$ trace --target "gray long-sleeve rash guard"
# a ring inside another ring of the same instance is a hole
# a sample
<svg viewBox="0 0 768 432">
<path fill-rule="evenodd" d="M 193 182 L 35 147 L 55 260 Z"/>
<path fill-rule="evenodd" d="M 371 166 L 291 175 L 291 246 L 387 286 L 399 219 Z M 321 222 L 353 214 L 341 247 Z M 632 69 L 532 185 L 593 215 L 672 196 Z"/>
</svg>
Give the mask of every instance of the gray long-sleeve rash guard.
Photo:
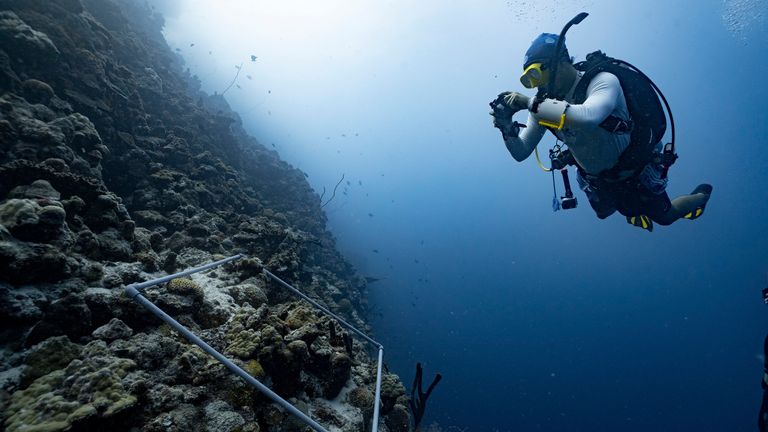
<svg viewBox="0 0 768 432">
<path fill-rule="evenodd" d="M 557 131 L 557 138 L 567 144 L 577 162 L 590 174 L 597 174 L 614 166 L 625 148 L 629 145 L 630 134 L 613 134 L 598 126 L 611 114 L 625 120 L 630 119 L 625 98 L 618 79 L 615 75 L 603 71 L 594 77 L 588 86 L 585 101 L 581 104 L 573 104 L 573 93 L 583 74 L 581 72 L 564 100 L 570 104 L 565 113 L 565 122 L 562 130 Z M 529 113 L 525 128 L 521 129 L 520 137 L 514 136 L 508 137 L 505 143 L 512 156 L 519 161 L 525 160 L 539 143 L 547 129 L 539 124 L 535 114 Z"/>
</svg>

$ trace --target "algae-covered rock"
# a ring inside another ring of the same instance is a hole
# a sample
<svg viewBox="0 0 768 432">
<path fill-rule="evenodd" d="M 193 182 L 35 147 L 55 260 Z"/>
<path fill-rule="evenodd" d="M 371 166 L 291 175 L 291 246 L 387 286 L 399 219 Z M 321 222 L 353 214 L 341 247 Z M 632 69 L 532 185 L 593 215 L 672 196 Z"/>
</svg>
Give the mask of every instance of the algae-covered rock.
<svg viewBox="0 0 768 432">
<path fill-rule="evenodd" d="M 387 414 L 385 422 L 388 427 L 390 432 L 410 432 L 410 418 L 408 408 L 400 404 L 396 404 L 391 411 Z"/>
<path fill-rule="evenodd" d="M 34 79 L 29 79 L 22 82 L 22 91 L 25 98 L 31 103 L 35 103 L 48 104 L 51 99 L 54 95 L 54 92 L 50 85 L 44 82 Z"/>
<path fill-rule="evenodd" d="M 212 402 L 205 407 L 205 411 L 206 429 L 210 431 L 225 432 L 233 432 L 238 431 L 241 427 L 245 425 L 245 421 L 241 415 L 236 412 L 224 401 L 219 400 Z"/>
<path fill-rule="evenodd" d="M 12 232 L 19 230 L 20 227 L 36 225 L 39 221 L 37 214 L 41 207 L 33 200 L 25 199 L 11 199 L 0 205 L 0 223 Z"/>
<path fill-rule="evenodd" d="M 0 223 L 17 239 L 31 242 L 46 243 L 58 240 L 58 244 L 67 245 L 73 242 L 71 234 L 63 225 L 66 219 L 66 213 L 60 202 L 42 198 L 35 199 L 27 198 L 12 198 L 0 205 Z"/>
<path fill-rule="evenodd" d="M 285 321 L 287 325 L 290 329 L 297 329 L 302 326 L 308 323 L 313 322 L 317 320 L 316 316 L 316 312 L 310 307 L 302 304 L 295 308 L 289 311 Z"/>
<path fill-rule="evenodd" d="M 28 185 L 21 185 L 14 188 L 8 193 L 8 198 L 33 199 L 57 201 L 61 199 L 61 194 L 56 190 L 52 186 L 48 181 L 39 179 L 34 181 Z"/>
<path fill-rule="evenodd" d="M 142 432 L 173 432 L 194 431 L 199 425 L 201 420 L 200 418 L 201 410 L 190 404 L 184 404 L 167 413 L 162 413 L 146 424 L 142 427 Z"/>
<path fill-rule="evenodd" d="M 46 34 L 36 30 L 29 26 L 14 13 L 10 11 L 0 11 L 0 45 L 8 48 L 15 54 L 31 60 L 38 60 L 48 58 L 59 55 L 59 51 L 52 41 Z"/>
<path fill-rule="evenodd" d="M 254 307 L 257 307 L 268 302 L 268 298 L 263 289 L 254 284 L 248 283 L 241 284 L 229 287 L 230 294 L 238 305 L 242 305 L 247 303 Z"/>
<path fill-rule="evenodd" d="M 27 337 L 26 343 L 29 345 L 37 343 L 52 336 L 65 335 L 75 338 L 86 335 L 91 333 L 92 329 L 91 313 L 85 302 L 84 295 L 80 293 L 72 293 L 53 302 L 46 308 L 43 320 L 36 324 Z"/>
<path fill-rule="evenodd" d="M 73 269 L 72 261 L 57 247 L 46 244 L 0 241 L 0 279 L 9 281 L 14 284 L 24 284 L 37 282 L 58 281 L 71 275 Z"/>
<path fill-rule="evenodd" d="M 125 339 L 131 337 L 134 331 L 124 323 L 124 322 L 117 318 L 112 318 L 110 322 L 100 327 L 93 331 L 92 336 L 99 339 L 107 341 L 112 341 L 118 339 Z"/>
<path fill-rule="evenodd" d="M 35 380 L 26 389 L 15 392 L 12 396 L 9 404 L 4 410 L 6 431 L 10 432 L 66 430 L 78 423 L 93 418 L 107 419 L 127 410 L 136 404 L 137 398 L 123 386 L 122 381 L 136 365 L 133 361 L 109 355 L 103 342 L 99 341 L 88 344 L 84 349 L 81 358 L 72 360 L 66 368 L 54 371 Z"/>
<path fill-rule="evenodd" d="M 14 288 L 11 285 L 0 283 L 0 312 L 0 323 L 5 324 L 31 323 L 40 319 L 43 315 L 40 307 L 48 303 L 44 294 L 38 289 L 34 287 Z"/>
<path fill-rule="evenodd" d="M 155 370 L 166 366 L 176 355 L 180 348 L 180 344 L 170 337 L 157 333 L 138 333 L 127 340 L 119 339 L 110 344 L 109 349 L 118 356 L 132 359 L 140 368 L 148 370 Z"/>
<path fill-rule="evenodd" d="M 400 396 L 405 395 L 405 389 L 398 376 L 390 373 L 385 373 L 382 377 L 381 391 L 382 413 L 387 413 L 393 409 L 397 400 Z"/>
<path fill-rule="evenodd" d="M 24 372 L 23 377 L 23 381 L 27 383 L 31 382 L 38 378 L 56 370 L 65 368 L 70 362 L 81 354 L 82 346 L 72 343 L 67 336 L 56 336 L 48 339 L 30 348 L 25 361 L 27 367 Z"/>
</svg>

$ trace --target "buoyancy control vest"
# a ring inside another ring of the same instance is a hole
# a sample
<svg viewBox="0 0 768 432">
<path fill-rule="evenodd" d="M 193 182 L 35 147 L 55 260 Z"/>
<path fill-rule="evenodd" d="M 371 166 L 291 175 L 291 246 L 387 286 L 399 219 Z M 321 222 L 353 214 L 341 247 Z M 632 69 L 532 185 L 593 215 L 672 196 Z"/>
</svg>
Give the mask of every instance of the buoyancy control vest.
<svg viewBox="0 0 768 432">
<path fill-rule="evenodd" d="M 618 78 L 625 97 L 630 117 L 627 121 L 611 115 L 602 122 L 599 126 L 612 133 L 631 133 L 630 142 L 627 148 L 622 152 L 616 165 L 600 173 L 599 178 L 608 181 L 614 181 L 629 178 L 640 173 L 647 164 L 657 155 L 656 150 L 666 131 L 667 126 L 665 114 L 660 98 L 667 109 L 672 127 L 672 140 L 665 147 L 658 160 L 664 167 L 664 176 L 677 157 L 674 152 L 674 123 L 667 101 L 656 85 L 641 71 L 627 62 L 607 56 L 601 51 L 596 51 L 587 55 L 586 60 L 573 65 L 578 70 L 584 72 L 574 91 L 574 104 L 582 104 L 586 99 L 587 86 L 599 72 L 609 72 Z"/>
</svg>

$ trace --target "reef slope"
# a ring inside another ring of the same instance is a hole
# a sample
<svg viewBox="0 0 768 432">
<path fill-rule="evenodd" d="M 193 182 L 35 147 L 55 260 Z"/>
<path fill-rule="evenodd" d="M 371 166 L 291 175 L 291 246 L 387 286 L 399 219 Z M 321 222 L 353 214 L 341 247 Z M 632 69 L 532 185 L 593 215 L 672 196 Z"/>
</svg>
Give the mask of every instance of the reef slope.
<svg viewBox="0 0 768 432">
<path fill-rule="evenodd" d="M 367 430 L 371 415 L 375 366 L 368 349 L 340 327 L 261 275 L 264 265 L 366 331 L 366 283 L 337 252 L 318 198 L 302 174 L 244 132 L 240 120 L 221 96 L 206 96 L 162 37 L 163 19 L 142 2 L 103 0 L 0 0 L 0 350 L 0 424 L 8 431 L 305 431 L 304 427 L 122 294 L 124 285 L 240 252 L 249 257 L 233 265 L 146 291 L 149 298 L 284 397 L 334 431 Z M 381 431 L 409 431 L 409 418 L 404 389 L 396 375 L 384 375 Z"/>
</svg>

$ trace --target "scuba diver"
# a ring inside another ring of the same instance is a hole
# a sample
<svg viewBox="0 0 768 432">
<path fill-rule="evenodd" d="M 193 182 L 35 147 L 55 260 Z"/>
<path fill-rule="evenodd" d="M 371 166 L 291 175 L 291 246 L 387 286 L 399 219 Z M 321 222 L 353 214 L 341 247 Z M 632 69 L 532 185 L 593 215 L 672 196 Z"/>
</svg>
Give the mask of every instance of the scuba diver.
<svg viewBox="0 0 768 432">
<path fill-rule="evenodd" d="M 571 190 L 567 172 L 567 165 L 576 165 L 578 184 L 585 193 L 598 218 L 604 219 L 617 211 L 626 217 L 628 223 L 652 232 L 654 222 L 666 226 L 681 218 L 693 220 L 701 216 L 712 192 L 712 185 L 702 183 L 689 194 L 671 200 L 666 192 L 668 170 L 677 157 L 674 151 L 674 122 L 666 99 L 655 84 L 644 74 L 629 63 L 609 57 L 600 51 L 589 54 L 586 61 L 574 64 L 565 45 L 565 34 L 570 27 L 586 18 L 587 13 L 581 13 L 566 25 L 560 35 L 543 33 L 534 40 L 525 54 L 520 82 L 528 89 L 538 88 L 535 98 L 516 92 L 502 92 L 491 104 L 494 126 L 500 130 L 506 147 L 514 159 L 521 163 L 535 151 L 538 164 L 546 171 L 552 171 L 554 185 L 554 170 L 561 170 L 566 193 L 558 202 L 556 191 L 553 203 L 553 210 L 575 208 L 577 202 Z M 536 147 L 548 129 L 558 140 L 550 152 L 551 168 L 547 169 L 541 162 Z M 661 141 L 666 130 L 666 118 L 658 96 L 663 100 L 671 125 L 671 142 L 663 146 Z M 522 110 L 530 111 L 525 125 L 512 120 L 513 115 Z"/>
<path fill-rule="evenodd" d="M 764 340 L 763 363 L 763 376 L 761 382 L 761 387 L 763 391 L 762 399 L 758 416 L 758 430 L 761 432 L 768 432 L 768 336 L 767 334 Z M 762 290 L 763 303 L 768 304 L 768 286 Z"/>
</svg>

